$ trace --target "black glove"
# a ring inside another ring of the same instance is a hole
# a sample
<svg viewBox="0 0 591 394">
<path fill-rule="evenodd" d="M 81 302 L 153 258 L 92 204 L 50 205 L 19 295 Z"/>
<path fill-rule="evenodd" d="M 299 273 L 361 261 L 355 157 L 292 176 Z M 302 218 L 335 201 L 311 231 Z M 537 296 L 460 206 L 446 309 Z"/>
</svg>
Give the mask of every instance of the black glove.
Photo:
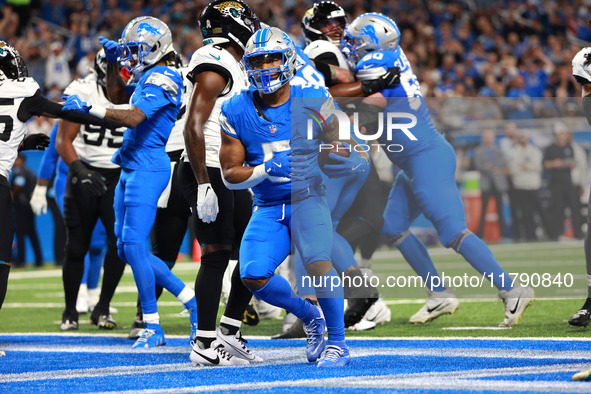
<svg viewBox="0 0 591 394">
<path fill-rule="evenodd" d="M 76 160 L 70 164 L 70 169 L 73 173 L 72 183 L 80 182 L 81 185 L 89 190 L 93 195 L 98 197 L 102 195 L 107 191 L 107 187 L 105 183 L 106 179 L 101 175 L 95 171 L 88 169 L 80 160 Z"/>
<path fill-rule="evenodd" d="M 385 74 L 378 78 L 373 80 L 369 80 L 363 81 L 361 83 L 362 90 L 365 95 L 368 96 L 389 87 L 395 86 L 400 83 L 400 68 L 396 66 L 388 69 Z"/>
<path fill-rule="evenodd" d="M 19 146 L 18 151 L 29 150 L 45 150 L 49 146 L 50 142 L 50 137 L 46 135 L 41 133 L 27 135 Z"/>
</svg>

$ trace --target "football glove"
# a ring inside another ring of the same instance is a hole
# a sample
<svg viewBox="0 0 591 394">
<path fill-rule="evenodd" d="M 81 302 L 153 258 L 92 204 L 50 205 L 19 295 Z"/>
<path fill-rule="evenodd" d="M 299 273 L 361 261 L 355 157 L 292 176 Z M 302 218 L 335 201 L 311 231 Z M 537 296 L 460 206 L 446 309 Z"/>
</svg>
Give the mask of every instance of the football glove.
<svg viewBox="0 0 591 394">
<path fill-rule="evenodd" d="M 103 47 L 105 51 L 105 56 L 108 62 L 117 62 L 118 58 L 118 46 L 117 42 L 108 39 L 101 36 L 99 38 L 99 42 Z"/>
<path fill-rule="evenodd" d="M 50 137 L 44 134 L 40 133 L 32 134 L 25 137 L 21 144 L 19 146 L 18 151 L 29 150 L 45 150 L 49 145 L 50 141 Z"/>
<path fill-rule="evenodd" d="M 44 215 L 47 211 L 47 200 L 46 198 L 47 186 L 36 185 L 32 194 L 30 202 L 31 207 L 36 216 L 40 216 L 42 212 Z"/>
<path fill-rule="evenodd" d="M 396 66 L 388 69 L 385 74 L 378 78 L 373 80 L 362 81 L 361 85 L 363 93 L 367 96 L 381 91 L 386 88 L 398 85 L 400 82 L 400 68 Z"/>
<path fill-rule="evenodd" d="M 73 96 L 68 96 L 62 110 L 67 111 L 71 110 L 84 113 L 88 113 L 93 106 L 84 101 L 77 95 L 71 95 Z"/>
<path fill-rule="evenodd" d="M 333 178 L 345 177 L 364 172 L 369 168 L 369 162 L 360 156 L 355 149 L 350 149 L 350 156 L 346 157 L 333 153 L 328 154 L 329 159 L 340 162 L 337 164 L 326 164 L 322 169 L 323 171 L 328 177 Z M 344 142 L 343 146 L 349 149 L 350 145 Z"/>
<path fill-rule="evenodd" d="M 266 173 L 268 177 L 291 178 L 291 157 L 288 151 L 284 151 L 278 153 L 270 160 L 264 163 Z"/>
<path fill-rule="evenodd" d="M 210 223 L 215 221 L 219 211 L 218 200 L 217 196 L 210 183 L 207 183 L 198 185 L 197 208 L 197 213 L 199 218 L 205 223 Z"/>
<path fill-rule="evenodd" d="M 92 195 L 98 197 L 102 195 L 107 191 L 107 187 L 105 183 L 106 179 L 101 175 L 95 171 L 89 169 L 79 160 L 74 160 L 70 165 L 70 169 L 73 173 L 72 181 L 73 183 L 78 182 L 84 187 L 88 189 Z"/>
</svg>

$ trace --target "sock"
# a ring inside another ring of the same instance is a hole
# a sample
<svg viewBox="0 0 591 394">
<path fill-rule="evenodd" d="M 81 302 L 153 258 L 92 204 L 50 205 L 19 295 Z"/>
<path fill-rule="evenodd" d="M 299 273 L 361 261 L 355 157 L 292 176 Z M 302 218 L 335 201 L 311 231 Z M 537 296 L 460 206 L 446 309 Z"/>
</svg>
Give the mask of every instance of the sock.
<svg viewBox="0 0 591 394">
<path fill-rule="evenodd" d="M 220 328 L 223 334 L 226 335 L 235 335 L 239 330 L 241 326 L 242 322 L 241 320 L 233 319 L 224 315 L 221 317 L 220 324 Z"/>
<path fill-rule="evenodd" d="M 322 277 L 322 281 L 315 280 L 316 293 L 318 298 L 318 302 L 321 307 L 325 317 L 327 328 L 329 341 L 342 341 L 345 339 L 344 312 L 343 288 L 336 270 L 333 267 L 329 272 Z M 338 282 L 339 287 L 331 287 Z"/>
<path fill-rule="evenodd" d="M 511 289 L 512 278 L 508 275 L 498 263 L 488 246 L 479 238 L 474 234 L 469 234 L 463 241 L 459 249 L 459 253 L 478 271 L 490 279 L 491 272 L 493 276 L 492 283 L 500 290 L 505 290 L 510 291 Z"/>
<path fill-rule="evenodd" d="M 230 251 L 225 250 L 203 254 L 201 260 L 201 265 L 195 281 L 195 288 L 197 303 L 198 324 L 200 330 L 216 332 L 216 322 L 221 294 L 223 276 L 230 258 Z"/>
<path fill-rule="evenodd" d="M 155 292 L 155 276 L 151 264 L 148 264 L 148 253 L 145 248 L 145 244 L 133 243 L 124 243 L 122 246 L 126 260 L 131 267 L 141 301 L 144 319 L 144 322 L 148 322 L 146 319 L 147 314 L 151 319 L 158 313 Z M 107 274 L 108 263 L 105 259 L 105 277 L 103 280 L 103 288 Z M 101 299 L 104 297 L 101 293 Z"/>
<path fill-rule="evenodd" d="M 10 269 L 10 265 L 2 261 L 0 261 L 0 310 L 2 307 L 2 305 L 4 301 L 7 290 L 7 286 L 9 273 Z"/>
<path fill-rule="evenodd" d="M 184 290 L 186 286 L 169 268 L 163 261 L 151 253 L 147 253 L 148 259 L 154 273 L 156 283 L 167 290 L 171 293 L 177 298 L 183 290 Z"/>
<path fill-rule="evenodd" d="M 294 293 L 289 284 L 281 275 L 273 274 L 265 286 L 260 289 L 252 292 L 256 297 L 272 305 L 282 308 L 298 317 L 306 323 L 310 321 L 319 315 L 318 310 L 309 303 Z M 343 313 L 343 309 L 341 306 L 341 316 Z"/>
<path fill-rule="evenodd" d="M 159 315 L 156 311 L 156 313 L 144 314 L 144 323 L 155 324 L 160 324 L 159 321 Z"/>
<path fill-rule="evenodd" d="M 89 289 L 97 288 L 99 283 L 104 254 L 102 252 L 96 253 L 89 251 L 86 256 L 85 263 L 85 275 L 87 279 L 86 282 Z M 86 262 L 88 262 L 88 270 L 86 270 Z"/>
<path fill-rule="evenodd" d="M 240 277 L 240 263 L 238 262 L 233 271 L 231 279 L 231 287 L 224 315 L 222 318 L 226 317 L 233 320 L 242 321 L 246 309 L 252 297 L 252 293 L 244 285 Z"/>
<path fill-rule="evenodd" d="M 411 267 L 425 282 L 425 286 L 431 291 L 440 292 L 445 290 L 445 287 L 440 279 L 438 287 L 433 286 L 433 277 L 439 277 L 438 272 L 433 263 L 424 244 L 413 233 L 409 233 L 400 243 L 396 245 L 400 252 Z"/>
<path fill-rule="evenodd" d="M 591 309 L 591 297 L 588 297 L 585 302 L 582 308 L 580 309 L 584 309 L 588 310 Z"/>
<path fill-rule="evenodd" d="M 97 308 L 107 314 L 109 313 L 109 306 L 121 278 L 125 269 L 125 264 L 118 256 L 116 247 L 114 246 L 108 248 L 104 261 L 104 270 L 99 301 L 95 308 Z M 155 308 L 152 312 L 156 312 Z"/>
<path fill-rule="evenodd" d="M 62 268 L 62 280 L 64 289 L 65 303 L 65 309 L 69 315 L 76 315 L 76 303 L 78 295 L 81 279 L 83 275 L 84 265 L 82 258 L 76 259 L 67 253 Z"/>
<path fill-rule="evenodd" d="M 184 306 L 189 312 L 191 325 L 196 326 L 198 322 L 197 305 L 196 301 L 195 292 L 186 285 L 183 290 L 178 294 L 177 298 Z"/>
<path fill-rule="evenodd" d="M 196 339 L 201 342 L 204 346 L 204 350 L 210 348 L 212 343 L 217 337 L 216 331 L 214 330 L 197 330 L 197 335 Z"/>
</svg>

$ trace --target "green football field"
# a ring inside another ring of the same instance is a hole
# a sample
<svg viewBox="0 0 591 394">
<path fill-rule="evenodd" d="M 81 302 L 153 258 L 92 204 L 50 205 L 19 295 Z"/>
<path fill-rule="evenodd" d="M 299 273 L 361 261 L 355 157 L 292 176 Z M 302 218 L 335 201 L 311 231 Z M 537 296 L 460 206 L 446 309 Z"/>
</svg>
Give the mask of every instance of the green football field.
<svg viewBox="0 0 591 394">
<path fill-rule="evenodd" d="M 510 329 L 496 329 L 503 318 L 503 303 L 496 298 L 496 289 L 454 252 L 440 247 L 431 248 L 430 252 L 440 273 L 455 281 L 451 285 L 461 302 L 459 310 L 453 315 L 445 316 L 424 325 L 411 325 L 407 319 L 420 308 L 426 296 L 425 291 L 413 283 L 415 274 L 397 251 L 380 249 L 374 257 L 373 268 L 380 281 L 378 287 L 392 311 L 392 321 L 369 331 L 348 332 L 348 336 L 405 337 L 474 337 L 483 336 L 506 337 L 590 337 L 591 329 L 573 328 L 567 324 L 568 318 L 581 307 L 587 292 L 583 242 L 564 241 L 557 243 L 504 244 L 490 246 L 494 254 L 508 273 L 515 273 L 535 287 L 537 299 L 526 311 L 519 325 Z M 9 281 L 7 297 L 0 315 L 0 333 L 58 332 L 64 301 L 60 270 L 53 268 L 41 269 L 12 269 Z M 111 305 L 119 310 L 114 316 L 119 325 L 113 333 L 126 334 L 135 314 L 136 291 L 131 271 L 127 269 Z M 179 314 L 183 308 L 172 295 L 165 292 L 158 303 L 161 319 L 166 334 L 188 334 L 188 316 Z M 244 336 L 269 336 L 281 331 L 281 320 L 263 320 L 256 327 L 244 326 Z M 191 262 L 177 263 L 174 272 L 192 288 L 199 265 Z M 87 315 L 80 315 L 80 333 L 98 333 L 97 328 L 89 324 Z"/>
</svg>

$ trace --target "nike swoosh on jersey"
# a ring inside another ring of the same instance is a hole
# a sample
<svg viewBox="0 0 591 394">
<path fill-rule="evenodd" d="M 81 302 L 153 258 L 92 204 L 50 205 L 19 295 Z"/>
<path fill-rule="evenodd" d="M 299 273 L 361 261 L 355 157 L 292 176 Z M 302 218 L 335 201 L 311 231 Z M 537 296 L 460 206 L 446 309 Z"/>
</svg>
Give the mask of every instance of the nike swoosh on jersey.
<svg viewBox="0 0 591 394">
<path fill-rule="evenodd" d="M 216 56 L 210 53 L 211 56 L 215 59 L 219 61 L 220 60 L 220 56 Z"/>
<path fill-rule="evenodd" d="M 147 93 L 146 92 L 145 97 L 154 97 L 157 95 L 153 94 Z"/>
<path fill-rule="evenodd" d="M 169 73 L 166 71 L 164 71 L 164 74 L 168 76 L 174 76 L 174 74 L 170 73 Z"/>
<path fill-rule="evenodd" d="M 199 356 L 203 358 L 209 362 L 215 365 L 218 365 L 220 360 L 219 361 L 219 356 L 215 356 L 217 357 L 214 359 L 212 359 L 204 355 L 197 352 L 193 349 L 192 351 L 199 355 Z"/>
</svg>

